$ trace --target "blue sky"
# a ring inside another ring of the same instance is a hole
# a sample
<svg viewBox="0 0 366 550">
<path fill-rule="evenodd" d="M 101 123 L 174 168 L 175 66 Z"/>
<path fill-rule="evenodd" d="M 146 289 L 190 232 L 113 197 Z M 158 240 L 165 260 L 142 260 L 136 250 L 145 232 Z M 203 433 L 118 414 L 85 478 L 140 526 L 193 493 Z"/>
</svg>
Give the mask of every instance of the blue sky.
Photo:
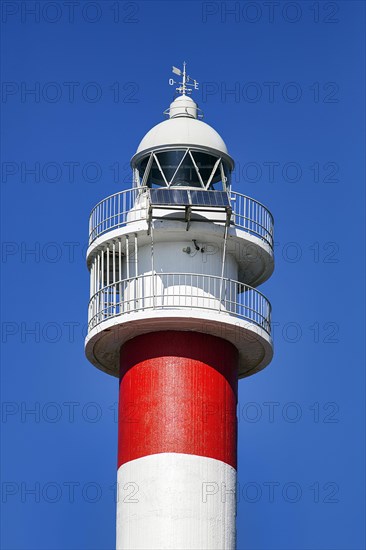
<svg viewBox="0 0 366 550">
<path fill-rule="evenodd" d="M 111 550 L 115 543 L 116 420 L 117 382 L 88 364 L 83 353 L 89 285 L 84 258 L 90 209 L 102 198 L 129 186 L 130 176 L 127 165 L 145 131 L 161 120 L 174 92 L 168 84 L 171 66 L 187 61 L 190 74 L 202 84 L 195 97 L 210 124 L 222 134 L 237 165 L 234 188 L 265 203 L 275 216 L 276 268 L 273 277 L 259 289 L 272 301 L 276 355 L 268 369 L 239 383 L 239 463 L 238 550 L 361 550 L 365 544 L 363 527 L 364 507 L 364 268 L 361 256 L 364 243 L 364 60 L 365 4 L 361 2 L 104 2 L 65 3 L 61 2 L 2 2 L 2 254 L 3 288 L 2 321 L 2 547 L 6 550 Z"/>
</svg>

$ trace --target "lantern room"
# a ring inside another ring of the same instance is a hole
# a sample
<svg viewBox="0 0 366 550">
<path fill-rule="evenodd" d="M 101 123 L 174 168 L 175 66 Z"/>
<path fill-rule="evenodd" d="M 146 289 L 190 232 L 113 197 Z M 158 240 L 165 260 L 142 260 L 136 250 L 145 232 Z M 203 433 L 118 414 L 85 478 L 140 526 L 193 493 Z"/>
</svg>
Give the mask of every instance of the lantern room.
<svg viewBox="0 0 366 550">
<path fill-rule="evenodd" d="M 199 119 L 197 104 L 189 96 L 179 96 L 171 104 L 167 112 L 169 118 L 151 129 L 144 137 L 140 143 L 136 153 L 131 161 L 134 177 L 134 182 L 137 187 L 147 187 L 152 188 L 159 187 L 192 188 L 208 190 L 230 191 L 231 173 L 234 167 L 234 162 L 228 153 L 226 145 L 219 134 L 210 126 Z"/>
</svg>

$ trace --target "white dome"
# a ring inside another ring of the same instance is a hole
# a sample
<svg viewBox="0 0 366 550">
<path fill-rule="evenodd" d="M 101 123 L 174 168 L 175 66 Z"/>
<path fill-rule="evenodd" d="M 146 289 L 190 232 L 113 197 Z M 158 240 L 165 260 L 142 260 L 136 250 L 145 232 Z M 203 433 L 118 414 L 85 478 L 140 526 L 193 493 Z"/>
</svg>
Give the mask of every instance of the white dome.
<svg viewBox="0 0 366 550">
<path fill-rule="evenodd" d="M 192 98 L 186 95 L 179 96 L 170 104 L 169 113 L 170 118 L 174 118 L 179 116 L 189 116 L 197 119 L 197 113 L 198 107 L 196 103 L 192 99 Z"/>
<path fill-rule="evenodd" d="M 131 161 L 132 167 L 136 166 L 142 157 L 154 150 L 158 150 L 185 147 L 197 148 L 206 152 L 224 156 L 229 164 L 232 170 L 235 164 L 229 154 L 225 143 L 219 134 L 210 126 L 204 122 L 198 119 L 198 107 L 191 97 L 184 95 L 176 97 L 170 105 L 168 113 L 170 118 L 158 124 L 148 131 L 141 141 L 134 156 Z"/>
<path fill-rule="evenodd" d="M 211 149 L 229 156 L 229 154 L 225 143 L 219 134 L 209 125 L 197 119 L 186 116 L 171 118 L 160 123 L 153 127 L 144 137 L 139 145 L 135 155 L 140 155 L 142 152 L 166 146 L 179 145 Z"/>
</svg>

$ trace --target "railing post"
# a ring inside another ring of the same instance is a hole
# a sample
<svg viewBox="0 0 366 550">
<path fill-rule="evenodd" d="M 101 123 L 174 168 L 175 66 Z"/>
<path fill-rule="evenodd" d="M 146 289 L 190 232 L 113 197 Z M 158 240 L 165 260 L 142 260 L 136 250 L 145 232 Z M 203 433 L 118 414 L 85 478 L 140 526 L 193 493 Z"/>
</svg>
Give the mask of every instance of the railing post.
<svg viewBox="0 0 366 550">
<path fill-rule="evenodd" d="M 130 284 L 130 271 L 129 244 L 129 235 L 125 235 L 125 249 L 126 269 L 126 277 L 127 281 L 126 283 L 127 289 L 126 293 L 127 301 L 127 311 L 130 312 L 130 297 L 131 293 Z"/>
<path fill-rule="evenodd" d="M 222 294 L 223 280 L 225 267 L 226 255 L 227 236 L 228 234 L 228 226 L 226 223 L 225 229 L 224 240 L 224 244 L 222 262 L 221 281 L 220 281 L 219 302 L 219 312 L 221 312 L 222 298 Z"/>
<path fill-rule="evenodd" d="M 152 276 L 153 296 L 153 308 L 154 310 L 156 306 L 155 291 L 155 286 L 156 282 L 155 278 L 154 257 L 154 238 L 153 223 L 151 223 L 151 233 L 150 231 L 151 237 L 151 270 Z"/>
<path fill-rule="evenodd" d="M 134 237 L 134 251 L 135 255 L 134 264 L 135 269 L 134 290 L 134 299 L 135 297 L 134 310 L 136 311 L 138 305 L 137 294 L 137 287 L 138 267 L 138 242 L 137 235 L 135 232 Z"/>
</svg>

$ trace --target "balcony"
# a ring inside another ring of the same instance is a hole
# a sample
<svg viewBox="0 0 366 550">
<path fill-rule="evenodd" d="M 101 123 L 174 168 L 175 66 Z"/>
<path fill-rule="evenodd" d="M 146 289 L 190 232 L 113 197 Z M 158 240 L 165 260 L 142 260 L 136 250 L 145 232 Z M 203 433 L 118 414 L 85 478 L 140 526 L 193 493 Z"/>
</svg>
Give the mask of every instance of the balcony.
<svg viewBox="0 0 366 550">
<path fill-rule="evenodd" d="M 128 190 L 122 191 L 106 198 L 97 204 L 91 212 L 89 226 L 89 245 L 91 245 L 97 238 L 106 233 L 137 221 L 139 219 L 147 219 L 148 215 L 149 197 L 149 188 L 133 188 Z M 273 218 L 270 212 L 259 202 L 242 194 L 235 192 L 230 192 L 230 200 L 232 211 L 230 225 L 257 237 L 263 241 L 273 250 Z"/>
<path fill-rule="evenodd" d="M 186 204 L 156 206 L 148 188 L 133 188 L 108 197 L 95 206 L 90 217 L 88 264 L 91 274 L 91 296 L 88 315 L 88 334 L 86 340 L 86 355 L 95 366 L 118 377 L 121 346 L 130 338 L 143 333 L 169 330 L 196 331 L 214 335 L 230 341 L 239 351 L 238 376 L 242 377 L 251 375 L 268 365 L 273 355 L 270 320 L 271 306 L 267 299 L 253 287 L 268 279 L 273 270 L 273 218 L 269 211 L 260 203 L 239 193 L 231 192 L 226 210 L 204 205 L 193 206 L 192 195 L 188 195 L 192 211 L 191 226 L 186 234 Z M 209 264 L 202 269 L 201 262 L 207 262 L 207 257 L 197 253 L 192 244 L 196 240 L 211 244 L 216 253 L 208 256 Z M 170 242 L 176 243 L 176 253 L 187 254 L 184 262 L 180 255 L 176 273 L 172 272 L 170 257 L 167 252 Z M 225 239 L 229 236 L 228 247 L 232 265 L 226 272 L 222 269 L 225 247 Z M 154 217 L 158 222 L 149 234 L 153 207 L 157 210 Z M 236 261 L 237 268 L 231 270 Z"/>
<path fill-rule="evenodd" d="M 229 316 L 243 320 L 264 330 L 270 338 L 272 329 L 270 323 L 271 307 L 269 301 L 257 290 L 240 282 L 215 276 L 189 273 L 157 273 L 155 274 L 146 274 L 122 280 L 105 286 L 96 292 L 90 300 L 89 305 L 88 332 L 92 330 L 102 323 L 122 315 L 127 323 L 130 314 L 149 311 L 184 310 L 199 311 L 209 316 L 211 312 L 224 317 Z"/>
</svg>

